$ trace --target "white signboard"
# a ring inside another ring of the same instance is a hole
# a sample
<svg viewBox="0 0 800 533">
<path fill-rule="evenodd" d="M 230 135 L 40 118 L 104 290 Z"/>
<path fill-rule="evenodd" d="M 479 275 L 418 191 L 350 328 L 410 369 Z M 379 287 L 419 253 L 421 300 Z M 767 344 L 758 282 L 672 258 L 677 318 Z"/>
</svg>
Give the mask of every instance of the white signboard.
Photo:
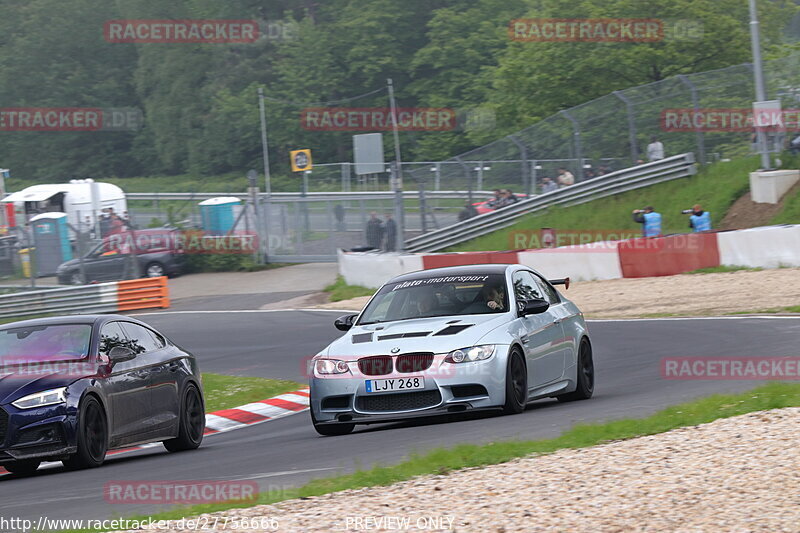
<svg viewBox="0 0 800 533">
<path fill-rule="evenodd" d="M 759 128 L 783 128 L 783 120 L 780 100 L 773 100 L 771 101 L 762 101 L 753 103 L 754 119 L 754 127 Z"/>
<path fill-rule="evenodd" d="M 385 171 L 385 165 L 382 133 L 355 135 L 353 137 L 355 172 L 358 175 L 382 173 Z"/>
</svg>

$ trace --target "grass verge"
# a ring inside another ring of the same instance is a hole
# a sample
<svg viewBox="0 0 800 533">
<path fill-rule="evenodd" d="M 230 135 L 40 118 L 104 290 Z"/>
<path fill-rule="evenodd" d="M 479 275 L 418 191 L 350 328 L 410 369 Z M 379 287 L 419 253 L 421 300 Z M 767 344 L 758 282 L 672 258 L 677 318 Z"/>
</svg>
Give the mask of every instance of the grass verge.
<svg viewBox="0 0 800 533">
<path fill-rule="evenodd" d="M 371 296 L 376 290 L 360 286 L 348 285 L 342 276 L 337 276 L 336 282 L 322 289 L 329 294 L 329 298 L 331 302 L 335 302 L 363 296 Z"/>
<path fill-rule="evenodd" d="M 717 163 L 704 168 L 695 176 L 663 183 L 570 207 L 549 209 L 542 213 L 526 216 L 510 227 L 472 240 L 454 247 L 448 251 L 486 251 L 527 248 L 525 241 L 514 237 L 515 232 L 553 228 L 563 231 L 584 231 L 628 232 L 641 233 L 641 225 L 633 222 L 631 211 L 651 204 L 663 217 L 663 233 L 689 233 L 688 216 L 681 214 L 681 210 L 688 209 L 698 203 L 711 213 L 713 223 L 718 223 L 730 207 L 749 187 L 749 173 L 758 168 L 758 159 L 750 157 L 733 161 Z"/>
<path fill-rule="evenodd" d="M 742 271 L 762 271 L 763 269 L 759 267 L 751 267 L 731 265 L 732 266 L 723 265 L 719 265 L 721 266 L 710 267 L 698 269 L 691 271 L 685 273 L 690 274 L 699 274 L 720 273 L 724 273 Z"/>
<path fill-rule="evenodd" d="M 562 449 L 582 448 L 619 440 L 660 433 L 678 428 L 696 425 L 756 411 L 800 406 L 800 383 L 771 383 L 750 391 L 738 394 L 715 395 L 670 407 L 643 419 L 626 419 L 603 423 L 577 425 L 556 438 L 532 441 L 506 441 L 483 445 L 463 444 L 448 449 L 440 448 L 424 453 L 413 453 L 407 461 L 391 466 L 377 466 L 349 474 L 315 480 L 299 488 L 261 493 L 256 504 L 269 504 L 290 499 L 309 497 L 351 489 L 388 485 L 422 475 L 445 474 L 460 469 L 497 464 L 531 454 L 546 454 Z M 152 520 L 167 520 L 237 508 L 250 507 L 252 503 L 225 502 L 172 509 L 152 516 Z M 135 517 L 130 520 L 144 520 L 144 517 Z"/>
<path fill-rule="evenodd" d="M 202 373 L 204 394 L 206 403 L 206 413 L 235 407 L 262 400 L 282 394 L 304 388 L 305 385 L 292 381 L 250 377 L 231 376 L 211 373 Z"/>
</svg>

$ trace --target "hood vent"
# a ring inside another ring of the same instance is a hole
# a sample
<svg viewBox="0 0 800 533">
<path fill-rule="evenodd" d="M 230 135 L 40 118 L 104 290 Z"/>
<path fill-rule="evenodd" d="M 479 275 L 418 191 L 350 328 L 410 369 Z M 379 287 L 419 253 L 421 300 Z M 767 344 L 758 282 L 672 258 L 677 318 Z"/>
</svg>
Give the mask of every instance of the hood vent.
<svg viewBox="0 0 800 533">
<path fill-rule="evenodd" d="M 434 334 L 434 336 L 454 335 L 468 328 L 473 326 L 473 324 L 460 324 L 458 325 L 451 325 L 445 328 Z"/>
<path fill-rule="evenodd" d="M 378 336 L 378 341 L 405 338 L 424 337 L 430 335 L 430 331 L 426 332 L 415 332 L 392 334 Z"/>
<path fill-rule="evenodd" d="M 352 337 L 352 343 L 354 344 L 361 343 L 365 343 L 372 342 L 372 333 L 354 334 Z"/>
</svg>

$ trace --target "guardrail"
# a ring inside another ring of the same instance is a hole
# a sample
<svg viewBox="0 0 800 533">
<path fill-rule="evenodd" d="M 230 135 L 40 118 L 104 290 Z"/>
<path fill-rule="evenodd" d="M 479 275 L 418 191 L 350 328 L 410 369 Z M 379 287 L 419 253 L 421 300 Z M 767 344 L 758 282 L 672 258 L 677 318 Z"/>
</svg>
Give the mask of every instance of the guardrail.
<svg viewBox="0 0 800 533">
<path fill-rule="evenodd" d="M 0 296 L 0 318 L 19 318 L 47 314 L 79 314 L 110 313 L 140 309 L 169 307 L 169 302 L 166 276 L 134 280 L 23 292 Z"/>
<path fill-rule="evenodd" d="M 271 193 L 269 197 L 271 201 L 290 202 L 314 202 L 322 200 L 340 201 L 345 200 L 389 200 L 394 199 L 395 193 L 391 191 L 353 191 L 349 192 L 310 192 L 304 196 L 300 193 Z M 239 193 L 126 193 L 126 199 L 131 200 L 160 201 L 173 200 L 193 200 L 200 201 L 216 197 L 234 197 L 244 200 L 250 199 L 247 193 L 237 192 Z M 466 199 L 471 192 L 464 190 L 438 191 L 429 191 L 424 192 L 426 199 Z M 403 191 L 403 198 L 408 199 L 419 199 L 419 192 L 415 190 Z M 476 196 L 490 196 L 493 192 L 480 190 L 471 193 Z M 260 193 L 259 197 L 264 202 L 267 198 L 266 193 Z"/>
<path fill-rule="evenodd" d="M 464 221 L 406 240 L 404 250 L 410 252 L 429 252 L 443 249 L 501 229 L 512 225 L 522 216 L 544 210 L 553 206 L 565 206 L 574 205 L 667 181 L 690 176 L 696 174 L 694 153 L 686 153 L 661 160 L 614 172 L 564 188 L 521 201 L 499 210 L 477 216 Z"/>
</svg>

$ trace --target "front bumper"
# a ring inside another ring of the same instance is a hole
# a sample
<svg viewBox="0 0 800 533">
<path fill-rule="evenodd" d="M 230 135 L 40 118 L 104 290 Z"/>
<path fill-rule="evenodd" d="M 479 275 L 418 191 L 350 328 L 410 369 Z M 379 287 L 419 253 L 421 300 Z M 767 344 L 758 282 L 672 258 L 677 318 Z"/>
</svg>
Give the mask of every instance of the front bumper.
<svg viewBox="0 0 800 533">
<path fill-rule="evenodd" d="M 0 423 L 0 465 L 20 460 L 33 459 L 58 459 L 65 458 L 77 451 L 74 442 L 74 417 L 67 416 L 65 404 L 26 410 L 17 409 L 10 405 L 1 406 L 0 416 L 6 424 Z"/>
<path fill-rule="evenodd" d="M 310 407 L 317 424 L 355 423 L 360 424 L 397 421 L 411 418 L 442 415 L 467 411 L 500 408 L 505 402 L 506 347 L 498 346 L 497 352 L 490 358 L 484 361 L 453 364 L 444 362 L 445 354 L 436 354 L 430 368 L 422 372 L 402 373 L 395 372 L 385 375 L 371 376 L 360 373 L 356 364 L 350 363 L 351 374 L 321 377 L 315 374 L 310 381 Z M 424 388 L 407 392 L 399 391 L 380 393 L 370 393 L 366 391 L 366 380 L 398 378 L 424 377 Z"/>
</svg>

